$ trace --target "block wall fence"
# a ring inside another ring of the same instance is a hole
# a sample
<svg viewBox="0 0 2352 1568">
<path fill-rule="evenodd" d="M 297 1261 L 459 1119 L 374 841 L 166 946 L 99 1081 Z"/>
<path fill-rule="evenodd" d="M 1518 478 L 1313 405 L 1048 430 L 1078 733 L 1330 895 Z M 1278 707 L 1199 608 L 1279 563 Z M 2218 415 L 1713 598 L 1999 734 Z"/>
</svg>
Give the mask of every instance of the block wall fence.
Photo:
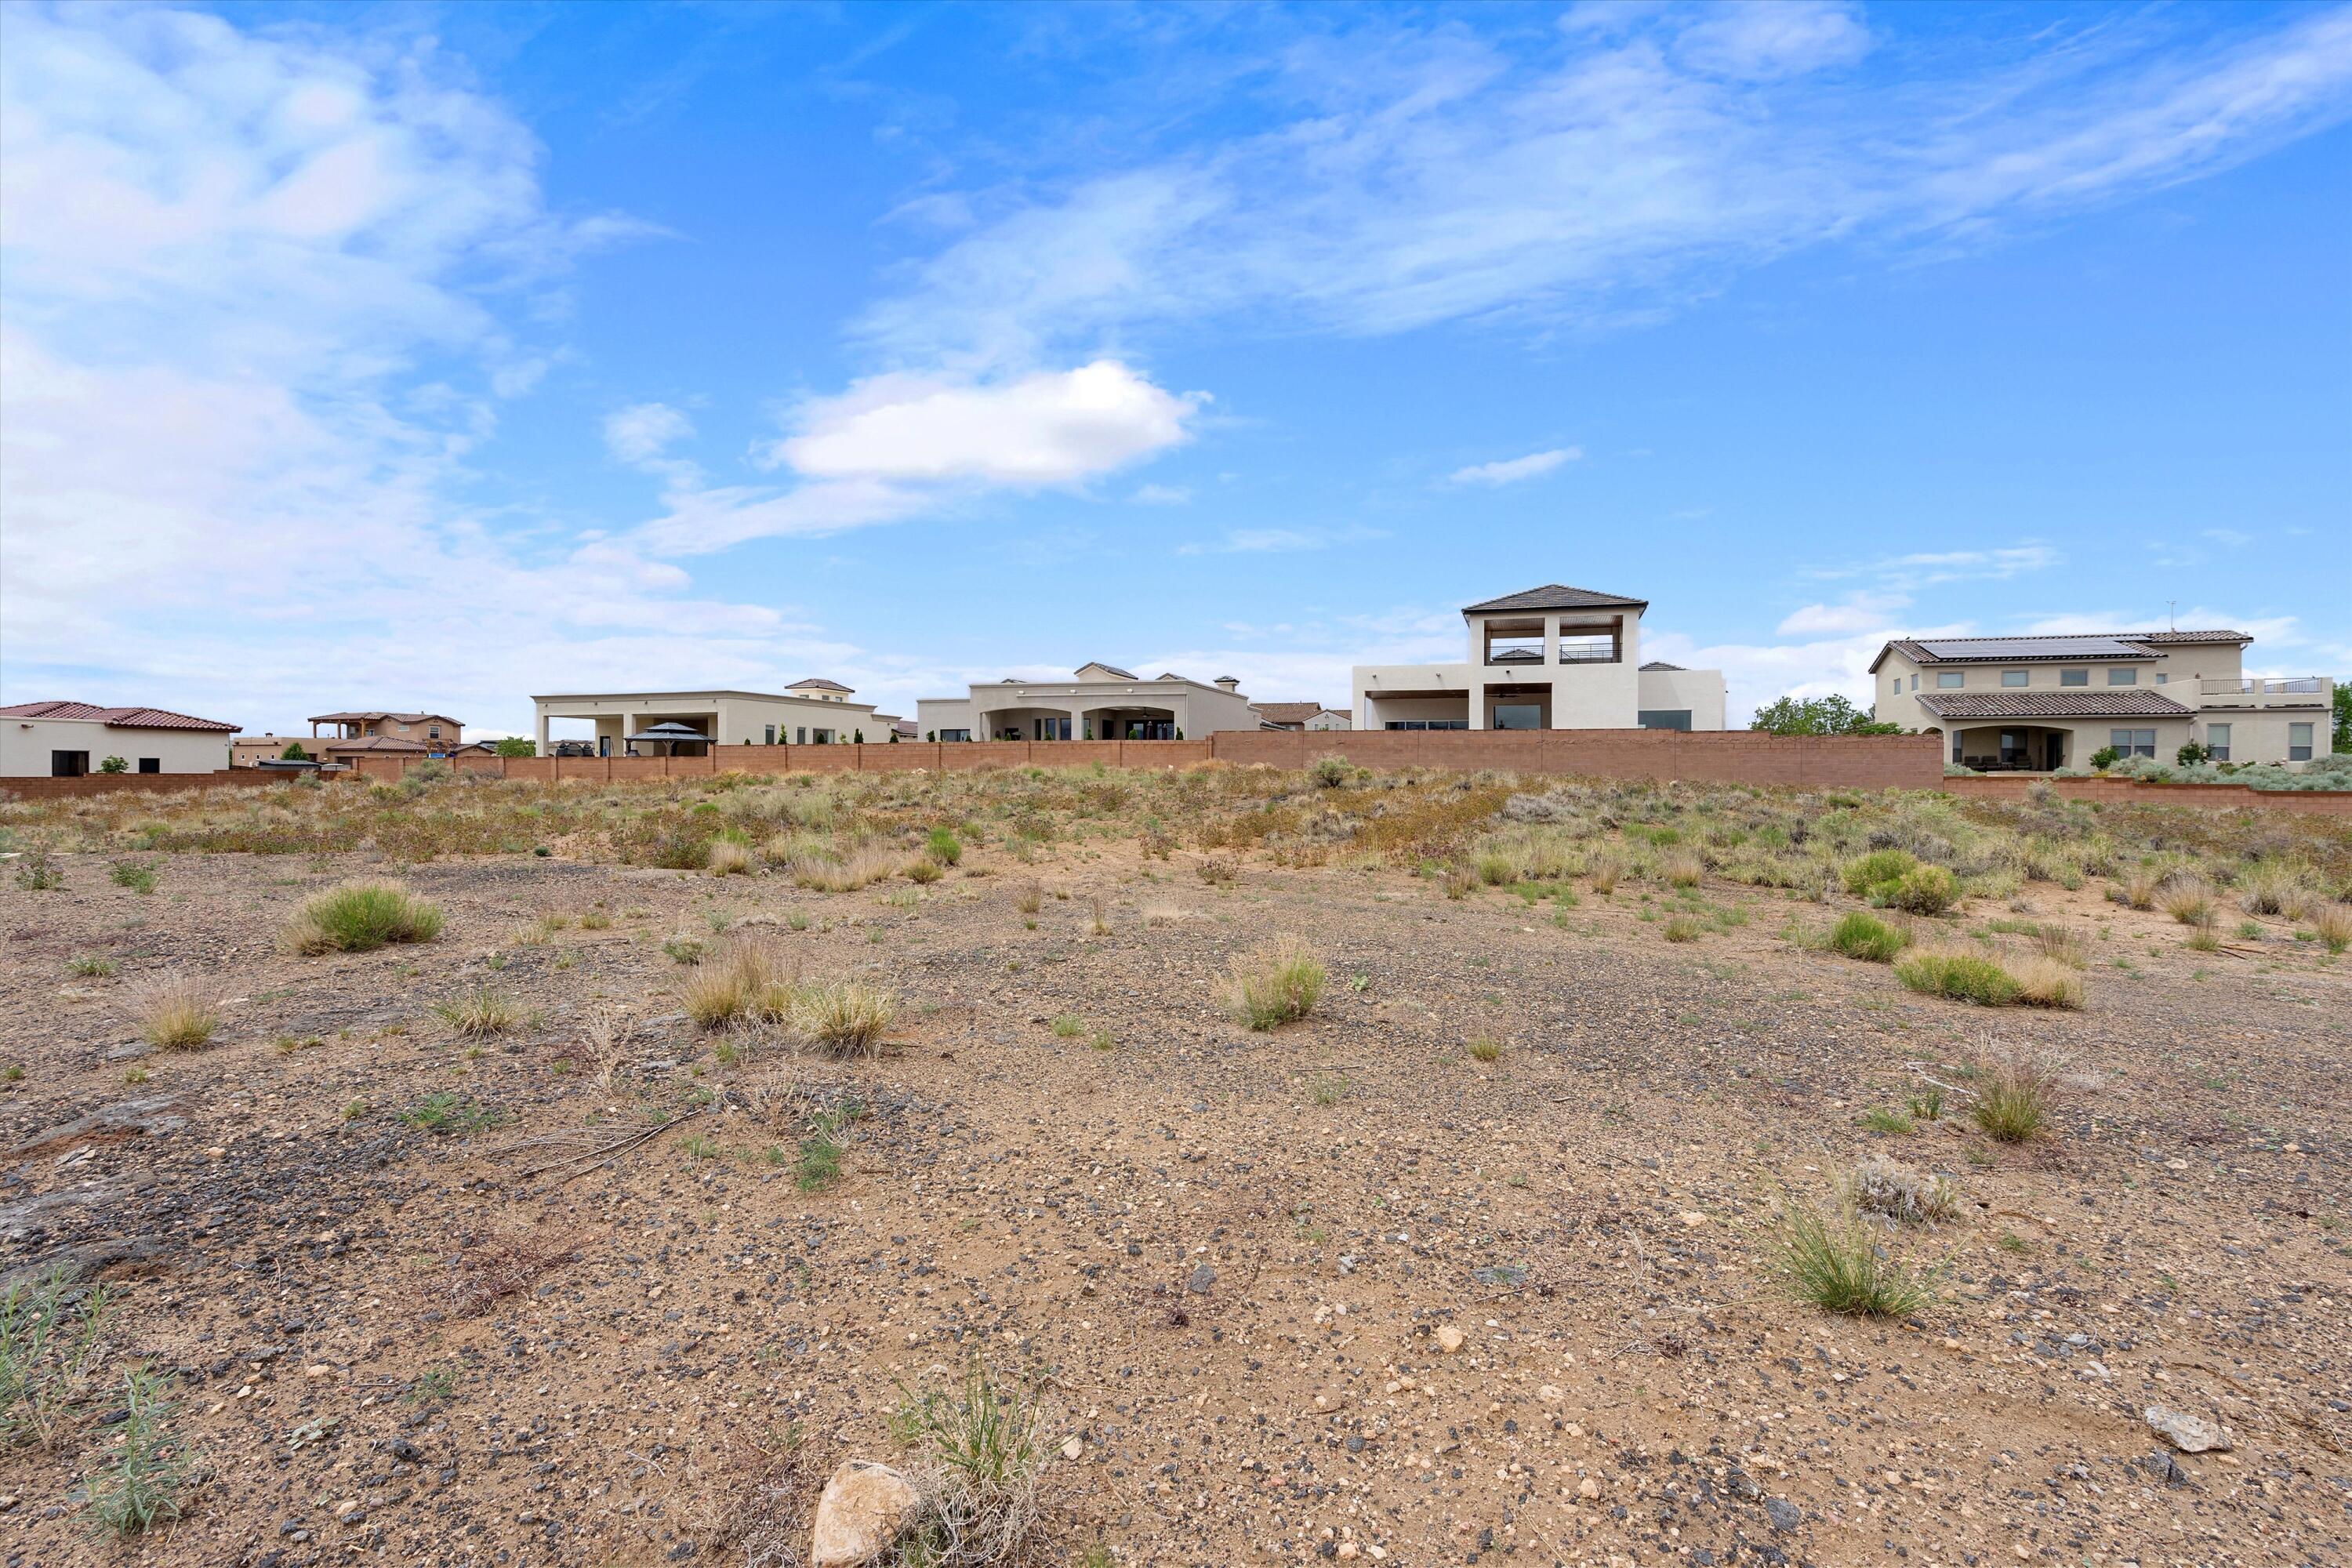
<svg viewBox="0 0 2352 1568">
<path fill-rule="evenodd" d="M 512 779 L 613 781 L 704 777 L 732 771 L 764 773 L 1087 766 L 1179 768 L 1212 763 L 1300 769 L 1327 755 L 1383 769 L 1421 768 L 1811 788 L 1940 790 L 1963 798 L 2022 799 L 2035 780 L 2021 776 L 1944 777 L 1938 736 L 1783 737 L 1751 731 L 1220 731 L 1200 740 L 740 746 L 719 745 L 698 757 L 602 758 L 505 758 L 472 754 L 455 761 L 457 770 Z M 2046 781 L 2063 798 L 2118 804 L 2189 805 L 2352 816 L 2352 792 L 2259 792 L 2236 784 L 2172 784 L 2088 778 Z M 287 774 L 238 768 L 211 774 L 126 775 L 0 780 L 0 791 L 35 800 L 129 791 L 164 793 L 204 787 L 248 787 L 284 782 Z M 343 777 L 381 783 L 398 780 L 415 760 L 368 756 Z"/>
</svg>

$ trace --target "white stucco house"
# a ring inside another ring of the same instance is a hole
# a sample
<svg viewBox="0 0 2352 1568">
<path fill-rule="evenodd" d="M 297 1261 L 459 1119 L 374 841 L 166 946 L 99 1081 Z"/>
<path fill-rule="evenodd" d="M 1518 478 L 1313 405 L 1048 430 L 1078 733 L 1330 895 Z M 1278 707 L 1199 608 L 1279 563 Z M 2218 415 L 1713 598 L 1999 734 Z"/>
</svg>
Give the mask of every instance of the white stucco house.
<svg viewBox="0 0 2352 1568">
<path fill-rule="evenodd" d="M 1070 679 L 1034 681 L 1013 678 L 971 685 L 963 696 L 919 700 L 916 723 L 922 739 L 948 742 L 1002 740 L 1042 741 L 1201 739 L 1216 731 L 1259 730 L 1260 718 L 1232 676 L 1203 682 L 1169 671 L 1149 679 L 1096 660 L 1076 668 Z"/>
<path fill-rule="evenodd" d="M 2326 677 L 2247 678 L 2242 670 L 2251 636 L 2232 629 L 2074 635 L 1898 639 L 1886 643 L 1871 666 L 1878 719 L 1947 737 L 1947 761 L 1980 771 L 2043 771 L 2086 767 L 2101 749 L 2169 762 L 2191 740 L 2210 749 L 2216 762 L 2300 764 L 2328 748 L 2334 683 Z"/>
<path fill-rule="evenodd" d="M 534 696 L 539 755 L 551 755 L 551 720 L 587 720 L 593 726 L 594 753 L 601 756 L 702 754 L 709 744 L 887 743 L 901 721 L 855 700 L 855 689 L 830 679 L 811 677 L 776 694 L 731 689 L 560 694 Z"/>
<path fill-rule="evenodd" d="M 1353 728 L 1369 730 L 1587 729 L 1632 728 L 1718 731 L 1725 727 L 1727 686 L 1721 672 L 1640 660 L 1640 621 L 1647 601 L 1560 584 L 1549 584 L 1465 607 L 1468 658 L 1458 663 L 1355 667 L 1351 674 Z"/>
<path fill-rule="evenodd" d="M 0 777 L 76 777 L 100 773 L 110 756 L 123 759 L 123 771 L 131 773 L 209 773 L 230 767 L 230 745 L 236 725 L 148 707 L 105 708 L 70 700 L 24 702 L 0 709 Z"/>
</svg>

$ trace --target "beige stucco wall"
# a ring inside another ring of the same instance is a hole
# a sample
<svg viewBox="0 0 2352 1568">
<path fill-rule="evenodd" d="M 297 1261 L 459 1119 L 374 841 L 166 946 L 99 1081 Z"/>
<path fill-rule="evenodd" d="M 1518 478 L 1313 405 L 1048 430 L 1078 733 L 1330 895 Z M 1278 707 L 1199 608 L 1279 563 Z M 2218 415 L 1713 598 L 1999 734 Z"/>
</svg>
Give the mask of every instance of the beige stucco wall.
<svg viewBox="0 0 2352 1568">
<path fill-rule="evenodd" d="M 766 743 L 768 726 L 775 726 L 777 743 L 794 743 L 804 731 L 813 742 L 818 731 L 827 731 L 835 742 L 847 742 L 862 730 L 868 743 L 887 743 L 891 727 L 887 719 L 878 718 L 872 704 L 813 697 L 712 690 L 695 692 L 657 692 L 534 697 L 541 753 L 548 755 L 551 721 L 558 719 L 591 720 L 595 739 L 610 742 L 612 754 L 622 754 L 623 737 L 660 722 L 677 721 L 702 730 L 713 741 L 723 744 Z"/>
<path fill-rule="evenodd" d="M 134 773 L 142 757 L 158 758 L 161 772 L 172 773 L 213 773 L 228 767 L 230 734 L 222 731 L 115 728 L 92 721 L 0 719 L 0 777 L 49 777 L 52 750 L 88 752 L 89 771 L 96 773 L 106 756 L 121 755 Z"/>
<path fill-rule="evenodd" d="M 1692 731 L 1720 731 L 1726 726 L 1727 684 L 1720 671 L 1682 669 L 1637 672 L 1637 704 L 1639 710 L 1689 710 Z"/>
<path fill-rule="evenodd" d="M 968 731 L 974 741 L 992 738 L 987 731 L 1010 725 L 1018 729 L 1022 739 L 1034 739 L 1033 720 L 1048 716 L 1069 719 L 1070 740 L 1084 740 L 1088 723 L 1108 724 L 1148 711 L 1171 724 L 1188 739 L 1202 739 L 1218 731 L 1257 730 L 1260 722 L 1246 695 L 1192 679 L 1155 679 L 998 682 L 972 686 L 962 697 L 919 700 L 916 719 L 919 736 L 927 738 L 941 731 Z M 1117 738 L 1097 732 L 1095 739 Z"/>
</svg>

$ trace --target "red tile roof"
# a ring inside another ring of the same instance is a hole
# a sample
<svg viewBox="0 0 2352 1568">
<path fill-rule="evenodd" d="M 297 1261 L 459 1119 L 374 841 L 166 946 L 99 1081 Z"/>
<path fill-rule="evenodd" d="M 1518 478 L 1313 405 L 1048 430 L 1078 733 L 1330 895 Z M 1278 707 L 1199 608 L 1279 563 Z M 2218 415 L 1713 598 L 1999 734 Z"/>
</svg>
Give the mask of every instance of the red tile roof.
<svg viewBox="0 0 2352 1568">
<path fill-rule="evenodd" d="M 1941 717 L 1956 719 L 2105 718 L 2188 718 L 2193 710 L 2152 690 L 2124 689 L 2105 691 L 2015 691 L 2001 693 L 1919 692 L 1919 705 Z"/>
<path fill-rule="evenodd" d="M 0 708 L 0 717 L 95 721 L 116 728 L 236 731 L 239 726 L 147 707 L 104 708 L 79 702 L 58 700 L 29 702 Z"/>
</svg>

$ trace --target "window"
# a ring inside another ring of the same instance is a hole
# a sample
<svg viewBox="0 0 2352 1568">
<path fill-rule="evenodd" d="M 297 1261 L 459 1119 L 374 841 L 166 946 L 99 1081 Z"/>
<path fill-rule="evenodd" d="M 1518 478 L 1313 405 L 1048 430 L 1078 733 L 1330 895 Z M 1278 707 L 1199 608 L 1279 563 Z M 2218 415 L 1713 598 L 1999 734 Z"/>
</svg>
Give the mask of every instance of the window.
<svg viewBox="0 0 2352 1568">
<path fill-rule="evenodd" d="M 2060 686 L 2064 687 L 2086 687 L 2089 683 L 2089 673 L 2087 669 L 2061 669 L 2060 674 Z"/>
<path fill-rule="evenodd" d="M 52 777 L 85 777 L 89 772 L 89 752 L 84 751 L 72 751 L 52 750 Z"/>
<path fill-rule="evenodd" d="M 1066 741 L 1070 739 L 1071 721 L 1067 717 L 1055 718 L 1038 718 L 1034 722 L 1034 739 L 1040 741 Z"/>
<path fill-rule="evenodd" d="M 2231 723 L 2208 723 L 2207 728 L 2206 746 L 2213 761 L 2222 762 L 2231 760 Z"/>
<path fill-rule="evenodd" d="M 2135 667 L 2110 667 L 2107 671 L 2107 684 L 2112 687 L 2137 685 L 2138 671 Z"/>
<path fill-rule="evenodd" d="M 136 770 L 139 773 L 147 774 L 160 773 L 162 770 L 160 757 L 142 757 L 138 759 Z"/>
<path fill-rule="evenodd" d="M 1956 729 L 1951 737 L 1951 762 L 1957 765 L 1963 765 L 1963 734 Z"/>
<path fill-rule="evenodd" d="M 964 729 L 944 729 L 938 731 L 939 740 L 943 742 L 968 742 L 971 737 L 969 728 Z"/>
<path fill-rule="evenodd" d="M 1468 728 L 1466 720 L 1450 720 L 1446 721 L 1388 721 L 1384 728 L 1393 731 L 1463 731 Z"/>
<path fill-rule="evenodd" d="M 1918 686 L 1919 676 L 1915 673 L 1910 678 L 1910 689 L 1916 691 Z"/>
<path fill-rule="evenodd" d="M 1936 683 L 1938 689 L 1960 689 L 1965 686 L 1965 671 L 1940 671 L 1937 673 Z"/>
<path fill-rule="evenodd" d="M 802 726 L 795 729 L 795 740 L 793 743 L 807 744 L 807 730 L 805 726 Z"/>
<path fill-rule="evenodd" d="M 764 725 L 764 744 L 772 746 L 776 743 L 777 728 L 774 724 Z"/>
<path fill-rule="evenodd" d="M 1542 728 L 1542 710 L 1540 704 L 1496 702 L 1492 710 L 1492 727 L 1498 730 L 1534 730 Z"/>
<path fill-rule="evenodd" d="M 2000 685 L 2005 688 L 2024 688 L 2029 685 L 2030 672 L 2025 669 L 2006 669 L 2000 672 Z"/>
<path fill-rule="evenodd" d="M 1641 728 L 1688 731 L 1692 727 L 1692 710 L 1637 710 L 1637 723 Z"/>
<path fill-rule="evenodd" d="M 2164 672 L 2157 672 L 2155 679 L 2155 683 L 2160 686 L 2168 683 L 2168 674 Z"/>
<path fill-rule="evenodd" d="M 2315 727 L 2314 722 L 2294 722 L 2288 725 L 2288 762 L 2310 761 L 2313 755 Z"/>
<path fill-rule="evenodd" d="M 436 724 L 428 727 L 428 739 L 439 739 L 441 735 L 441 728 Z"/>
<path fill-rule="evenodd" d="M 2122 756 L 2135 755 L 2154 758 L 2156 731 L 2152 729 L 2113 729 L 2110 733 L 2110 745 Z"/>
</svg>

